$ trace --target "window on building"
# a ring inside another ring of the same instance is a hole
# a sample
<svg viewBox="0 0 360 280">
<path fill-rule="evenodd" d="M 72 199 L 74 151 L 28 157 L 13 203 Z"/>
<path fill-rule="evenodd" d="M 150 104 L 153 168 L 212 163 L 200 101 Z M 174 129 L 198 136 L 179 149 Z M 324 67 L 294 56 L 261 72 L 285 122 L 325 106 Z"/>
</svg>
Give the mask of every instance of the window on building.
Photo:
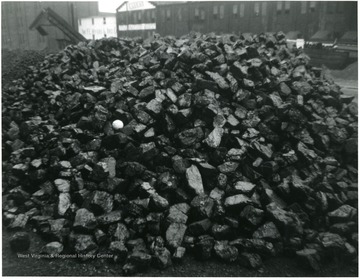
<svg viewBox="0 0 360 280">
<path fill-rule="evenodd" d="M 92 25 L 94 25 L 94 18 L 92 18 Z"/>
<path fill-rule="evenodd" d="M 177 13 L 178 15 L 178 20 L 181 21 L 182 21 L 182 10 L 183 9 L 179 8 Z"/>
<path fill-rule="evenodd" d="M 138 14 L 138 22 L 141 23 L 142 19 L 142 11 L 139 11 Z"/>
<path fill-rule="evenodd" d="M 204 21 L 206 17 L 206 13 L 204 9 L 201 9 L 200 14 L 200 18 L 203 22 Z"/>
<path fill-rule="evenodd" d="M 239 7 L 240 8 L 239 11 L 240 9 L 239 14 L 240 17 L 244 17 L 245 11 L 245 4 L 243 3 L 241 3 Z"/>
<path fill-rule="evenodd" d="M 260 14 L 260 3 L 256 2 L 254 4 L 254 14 L 255 16 L 259 16 Z"/>
<path fill-rule="evenodd" d="M 306 14 L 307 10 L 307 2 L 305 1 L 301 1 L 301 14 Z"/>
<path fill-rule="evenodd" d="M 309 10 L 311 12 L 315 12 L 316 6 L 316 2 L 314 1 L 310 1 L 310 5 Z"/>
<path fill-rule="evenodd" d="M 238 5 L 236 4 L 234 5 L 233 6 L 233 17 L 237 17 L 238 13 Z"/>
<path fill-rule="evenodd" d="M 151 13 L 151 18 L 153 22 L 155 21 L 156 17 L 155 10 L 152 10 Z"/>
<path fill-rule="evenodd" d="M 165 19 L 165 10 L 163 10 L 165 9 L 161 10 L 161 19 L 164 23 Z"/>
<path fill-rule="evenodd" d="M 168 9 L 166 11 L 166 17 L 167 21 L 169 21 L 171 17 L 171 11 L 172 10 Z"/>
<path fill-rule="evenodd" d="M 277 14 L 281 14 L 282 10 L 282 6 L 283 2 L 281 1 L 277 1 L 277 5 L 276 10 L 277 10 Z"/>
<path fill-rule="evenodd" d="M 137 19 L 136 12 L 133 12 L 132 15 L 132 22 L 135 23 L 137 22 Z"/>
<path fill-rule="evenodd" d="M 224 17 L 224 5 L 220 5 L 220 9 L 219 13 L 220 15 L 220 19 L 223 19 Z"/>
<path fill-rule="evenodd" d="M 267 12 L 267 2 L 263 2 L 262 5 L 262 11 L 261 12 L 262 16 L 266 16 Z"/>
<path fill-rule="evenodd" d="M 213 5 L 213 18 L 216 19 L 218 18 L 218 12 L 219 14 L 218 7 L 216 4 L 214 7 Z"/>
<path fill-rule="evenodd" d="M 194 13 L 195 19 L 199 19 L 200 17 L 200 12 L 199 8 L 195 8 Z"/>
<path fill-rule="evenodd" d="M 106 24 L 106 17 L 103 17 L 103 24 Z"/>
<path fill-rule="evenodd" d="M 290 12 L 290 8 L 291 2 L 290 1 L 286 1 L 285 4 L 285 14 L 289 14 Z"/>
</svg>

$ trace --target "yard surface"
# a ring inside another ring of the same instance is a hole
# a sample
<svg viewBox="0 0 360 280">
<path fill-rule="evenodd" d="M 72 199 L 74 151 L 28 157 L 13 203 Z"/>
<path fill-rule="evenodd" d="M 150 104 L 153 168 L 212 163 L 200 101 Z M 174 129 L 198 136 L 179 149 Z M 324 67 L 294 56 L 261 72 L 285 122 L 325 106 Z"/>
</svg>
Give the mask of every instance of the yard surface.
<svg viewBox="0 0 360 280">
<path fill-rule="evenodd" d="M 320 271 L 314 272 L 299 264 L 296 258 L 290 258 L 284 257 L 265 260 L 263 268 L 259 271 L 251 270 L 247 269 L 236 264 L 226 264 L 214 259 L 204 262 L 196 260 L 188 255 L 181 264 L 176 264 L 165 270 L 157 270 L 152 268 L 145 272 L 136 274 L 137 277 L 358 277 L 358 263 L 345 263 L 338 261 L 325 264 Z M 86 262 L 82 262 L 72 259 L 58 259 L 52 260 L 31 258 L 19 258 L 16 253 L 12 252 L 9 245 L 9 240 L 12 234 L 3 228 L 3 258 L 2 262 L 3 268 L 3 276 L 104 276 L 123 276 L 121 264 L 114 264 L 105 259 L 97 259 Z M 39 253 L 42 246 L 46 244 L 36 233 L 30 233 L 31 237 L 31 245 L 29 251 L 23 253 Z"/>
</svg>

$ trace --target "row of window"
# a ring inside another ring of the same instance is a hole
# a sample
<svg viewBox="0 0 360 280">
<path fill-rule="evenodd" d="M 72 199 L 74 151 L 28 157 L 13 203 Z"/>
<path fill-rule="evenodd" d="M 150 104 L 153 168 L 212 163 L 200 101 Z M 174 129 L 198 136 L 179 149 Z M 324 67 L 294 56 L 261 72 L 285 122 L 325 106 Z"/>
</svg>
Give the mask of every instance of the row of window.
<svg viewBox="0 0 360 280">
<path fill-rule="evenodd" d="M 256 16 L 266 16 L 268 7 L 268 2 L 255 2 L 253 8 L 253 14 Z M 290 14 L 291 3 L 290 1 L 277 1 L 276 14 Z M 232 7 L 232 16 L 235 18 L 239 17 L 241 18 L 245 16 L 245 3 L 241 3 L 239 4 L 234 4 Z M 212 10 L 212 18 L 216 20 L 217 19 L 224 19 L 225 8 L 223 4 L 219 6 L 215 5 Z M 307 2 L 302 0 L 301 5 L 301 13 L 304 14 L 308 12 L 313 13 L 316 7 L 316 2 L 314 1 Z M 194 10 L 194 20 L 205 20 L 206 16 L 206 9 L 196 7 Z M 171 10 L 167 9 L 166 11 L 164 10 L 161 11 L 161 17 L 163 21 L 171 20 Z M 179 22 L 182 20 L 182 10 L 183 9 L 179 8 L 177 14 Z M 340 5 L 343 3 L 331 3 L 334 4 Z"/>
<path fill-rule="evenodd" d="M 155 9 L 151 9 L 153 10 L 147 10 L 133 11 L 128 14 L 129 18 L 127 19 L 133 23 L 139 23 L 154 22 L 156 19 L 156 13 Z M 120 17 L 123 22 L 126 22 L 126 15 L 124 17 Z"/>
<path fill-rule="evenodd" d="M 106 24 L 106 17 L 103 17 L 103 24 Z M 95 21 L 93 17 L 92 19 L 92 25 L 96 24 L 95 23 Z M 82 23 L 82 22 L 80 18 L 79 20 L 79 24 L 81 27 Z"/>
<path fill-rule="evenodd" d="M 268 2 L 255 2 L 253 5 L 253 15 L 258 16 L 266 16 L 268 8 Z M 283 14 L 290 14 L 291 5 L 292 5 L 291 1 L 278 1 L 276 5 L 276 12 L 278 15 Z M 314 1 L 301 1 L 301 5 L 300 12 L 302 14 L 311 13 L 315 12 L 317 3 Z M 232 5 L 232 14 L 233 18 L 241 17 L 239 18 L 245 17 L 245 3 L 238 3 Z M 224 19 L 225 15 L 225 5 L 214 5 L 212 8 L 212 19 L 216 20 L 219 19 Z M 327 2 L 327 13 L 343 13 L 343 3 L 339 2 Z M 200 21 L 204 21 L 206 18 L 206 8 L 194 7 L 194 19 Z M 137 11 L 139 12 L 132 12 L 131 15 L 133 23 L 141 23 L 144 14 L 151 11 Z M 163 22 L 171 20 L 172 15 L 172 11 L 169 9 L 161 9 L 161 19 Z M 177 17 L 179 21 L 183 21 L 183 15 L 186 12 L 185 8 L 179 7 L 177 10 Z M 155 10 L 152 10 L 151 13 L 151 21 L 155 21 Z"/>
</svg>

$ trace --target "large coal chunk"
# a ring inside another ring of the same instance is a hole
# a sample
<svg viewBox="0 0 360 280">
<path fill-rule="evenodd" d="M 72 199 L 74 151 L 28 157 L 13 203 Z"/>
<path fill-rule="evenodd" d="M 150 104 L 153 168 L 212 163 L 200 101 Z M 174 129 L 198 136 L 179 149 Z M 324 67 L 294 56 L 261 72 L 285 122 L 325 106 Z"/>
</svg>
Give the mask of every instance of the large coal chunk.
<svg viewBox="0 0 360 280">
<path fill-rule="evenodd" d="M 198 196 L 197 196 L 192 200 L 190 205 L 191 207 L 190 213 L 192 218 L 196 220 L 200 220 L 202 219 L 209 218 L 212 216 L 214 205 L 214 200 L 206 195 L 200 195 Z"/>
<path fill-rule="evenodd" d="M 181 146 L 184 147 L 190 147 L 195 145 L 199 143 L 203 139 L 204 135 L 203 131 L 200 126 L 192 129 L 185 130 L 178 134 L 177 137 Z"/>
<path fill-rule="evenodd" d="M 238 251 L 236 247 L 229 245 L 227 241 L 215 241 L 214 249 L 215 255 L 225 262 L 233 262 L 237 260 L 238 256 Z"/>
<path fill-rule="evenodd" d="M 276 254 L 276 250 L 273 244 L 273 243 L 266 241 L 263 239 L 252 239 L 241 238 L 233 240 L 229 243 L 229 244 L 239 249 L 239 251 L 243 251 L 252 253 L 256 253 L 262 256 L 267 257 L 275 256 Z"/>
<path fill-rule="evenodd" d="M 204 193 L 204 189 L 203 184 L 202 177 L 198 168 L 194 165 L 193 165 L 186 169 L 186 177 L 188 184 L 189 188 L 198 195 L 200 195 Z"/>
<path fill-rule="evenodd" d="M 97 224 L 97 220 L 92 212 L 91 212 L 84 208 L 77 210 L 75 218 L 73 225 L 74 229 L 76 229 L 80 231 L 90 231 L 96 228 Z"/>
<path fill-rule="evenodd" d="M 113 196 L 110 194 L 106 192 L 102 191 L 95 191 L 90 202 L 90 207 L 93 209 L 94 213 L 100 213 L 98 214 L 106 213 L 110 213 L 113 208 Z"/>
<path fill-rule="evenodd" d="M 171 223 L 166 232 L 166 240 L 168 245 L 173 248 L 177 248 L 181 246 L 187 227 L 185 224 L 179 223 Z"/>
<path fill-rule="evenodd" d="M 207 235 L 201 235 L 203 236 L 199 236 L 194 248 L 194 252 L 196 257 L 201 260 L 205 260 L 211 258 L 214 245 L 214 240 L 211 236 Z"/>
<path fill-rule="evenodd" d="M 96 244 L 94 239 L 93 236 L 89 235 L 81 234 L 76 234 L 72 233 L 69 237 L 70 246 L 73 250 L 75 252 L 79 254 L 87 255 L 93 255 L 97 252 L 98 248 L 97 244 Z"/>
<path fill-rule="evenodd" d="M 60 242 L 56 241 L 46 244 L 41 250 L 41 253 L 44 253 L 50 255 L 54 255 L 59 254 L 63 251 L 64 247 Z"/>
</svg>

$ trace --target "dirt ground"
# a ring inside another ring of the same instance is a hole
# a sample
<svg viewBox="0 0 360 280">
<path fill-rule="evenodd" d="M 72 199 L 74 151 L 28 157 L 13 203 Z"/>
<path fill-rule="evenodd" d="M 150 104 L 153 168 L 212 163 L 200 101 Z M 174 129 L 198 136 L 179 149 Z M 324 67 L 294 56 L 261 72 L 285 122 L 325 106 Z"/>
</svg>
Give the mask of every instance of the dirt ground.
<svg viewBox="0 0 360 280">
<path fill-rule="evenodd" d="M 355 263 L 349 263 L 335 262 L 325 264 L 320 271 L 314 272 L 300 265 L 296 259 L 284 257 L 266 260 L 265 259 L 263 268 L 259 271 L 250 270 L 235 264 L 228 264 L 222 263 L 215 259 L 204 262 L 196 260 L 188 255 L 181 264 L 177 264 L 165 270 L 151 269 L 145 272 L 136 274 L 135 277 L 358 277 L 358 265 Z M 11 251 L 9 244 L 9 239 L 12 233 L 3 228 L 2 240 L 3 238 L 3 258 L 2 262 L 3 268 L 3 276 L 114 276 L 123 276 L 122 269 L 120 264 L 114 264 L 105 259 L 97 259 L 86 262 L 82 262 L 72 259 L 57 259 L 53 260 L 30 258 L 18 258 L 17 254 Z M 31 233 L 31 245 L 28 253 L 39 253 L 40 248 L 46 244 L 36 233 Z"/>
</svg>

